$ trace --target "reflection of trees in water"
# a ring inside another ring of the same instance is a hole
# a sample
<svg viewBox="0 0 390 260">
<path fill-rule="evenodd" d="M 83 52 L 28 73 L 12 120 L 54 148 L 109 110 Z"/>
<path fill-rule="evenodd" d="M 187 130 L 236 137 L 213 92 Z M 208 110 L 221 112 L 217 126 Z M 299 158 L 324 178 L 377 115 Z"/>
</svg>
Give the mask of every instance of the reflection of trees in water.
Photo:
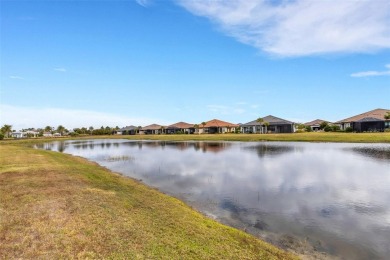
<svg viewBox="0 0 390 260">
<path fill-rule="evenodd" d="M 390 147 L 355 147 L 351 148 L 347 148 L 347 150 L 352 151 L 360 155 L 378 160 L 390 161 Z"/>
<path fill-rule="evenodd" d="M 230 148 L 231 147 L 231 143 L 221 142 L 198 142 L 194 143 L 194 149 L 197 151 L 201 150 L 203 153 L 210 152 L 217 153 Z"/>
<path fill-rule="evenodd" d="M 52 150 L 54 146 L 54 143 L 39 143 L 35 145 L 35 148 L 40 149 L 48 150 Z"/>
<path fill-rule="evenodd" d="M 66 148 L 65 142 L 60 142 L 57 147 L 57 150 L 60 152 L 64 152 Z"/>
<path fill-rule="evenodd" d="M 153 148 L 153 147 L 170 148 L 180 150 L 182 151 L 185 150 L 192 148 L 196 151 L 208 152 L 212 152 L 216 153 L 227 149 L 232 145 L 230 143 L 220 142 L 185 142 L 163 141 L 149 141 L 145 142 L 141 141 L 142 142 L 133 142 L 125 143 L 125 145 L 129 146 L 133 146 L 137 145 L 141 150 L 142 146 L 149 147 Z"/>
<path fill-rule="evenodd" d="M 301 150 L 304 148 L 299 148 L 291 146 L 284 146 L 274 145 L 263 144 L 259 145 L 246 147 L 242 148 L 245 150 L 249 150 L 256 151 L 259 157 L 262 158 L 268 156 L 276 156 L 281 155 L 286 153 L 290 153 L 297 150 L 297 149 Z"/>
</svg>

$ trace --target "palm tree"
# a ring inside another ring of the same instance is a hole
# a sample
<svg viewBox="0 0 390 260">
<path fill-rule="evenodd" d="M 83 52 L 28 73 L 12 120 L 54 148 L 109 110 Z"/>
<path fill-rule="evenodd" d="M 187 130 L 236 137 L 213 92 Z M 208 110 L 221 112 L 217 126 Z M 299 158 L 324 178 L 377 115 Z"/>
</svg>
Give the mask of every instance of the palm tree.
<svg viewBox="0 0 390 260">
<path fill-rule="evenodd" d="M 262 133 L 262 128 L 264 120 L 264 119 L 259 117 L 256 121 L 260 124 L 260 130 Z"/>
<path fill-rule="evenodd" d="M 265 121 L 264 120 L 263 124 L 265 127 L 265 133 L 267 133 L 267 127 L 270 125 L 269 122 Z"/>
<path fill-rule="evenodd" d="M 163 126 L 161 126 L 160 130 L 161 128 L 161 134 L 165 133 L 164 132 L 165 127 Z"/>
<path fill-rule="evenodd" d="M 390 112 L 388 112 L 384 115 L 384 119 L 389 120 L 390 120 Z"/>
<path fill-rule="evenodd" d="M 5 124 L 1 129 L 2 133 L 3 132 L 8 138 L 9 136 L 12 131 L 12 125 L 9 125 Z"/>
<path fill-rule="evenodd" d="M 61 125 L 60 124 L 57 128 L 57 132 L 61 134 L 62 137 L 64 130 L 65 132 L 65 127 Z"/>
<path fill-rule="evenodd" d="M 51 126 L 46 126 L 44 130 L 46 132 L 50 132 L 51 134 L 52 128 Z"/>
<path fill-rule="evenodd" d="M 204 126 L 205 128 L 206 122 L 202 122 L 201 124 L 203 129 L 203 133 L 205 133 Z"/>
<path fill-rule="evenodd" d="M 94 129 L 93 125 L 92 127 L 91 125 L 89 128 L 90 135 L 92 135 L 92 133 Z"/>
<path fill-rule="evenodd" d="M 197 130 L 194 132 L 198 132 L 199 134 L 198 128 L 199 130 L 199 125 L 198 124 L 194 124 L 193 127 Z"/>
</svg>

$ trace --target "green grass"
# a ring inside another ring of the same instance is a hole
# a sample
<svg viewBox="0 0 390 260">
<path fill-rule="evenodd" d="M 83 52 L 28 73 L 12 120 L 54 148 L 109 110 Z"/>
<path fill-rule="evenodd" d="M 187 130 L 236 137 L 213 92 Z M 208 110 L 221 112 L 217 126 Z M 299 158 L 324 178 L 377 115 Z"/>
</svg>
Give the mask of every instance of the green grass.
<svg viewBox="0 0 390 260">
<path fill-rule="evenodd" d="M 183 134 L 181 135 L 121 135 L 99 136 L 89 136 L 89 135 L 72 138 L 57 138 L 33 139 L 11 140 L 11 139 L 0 141 L 0 144 L 12 144 L 16 142 L 22 144 L 31 144 L 40 141 L 68 140 L 71 139 L 99 139 L 104 138 L 117 139 L 142 140 L 182 141 L 245 141 L 274 141 L 307 142 L 336 142 L 359 143 L 390 143 L 390 132 L 380 133 L 355 133 L 333 132 L 310 132 L 308 133 L 276 134 L 204 134 L 198 135 L 194 134 L 188 135 Z"/>
<path fill-rule="evenodd" d="M 60 153 L 29 148 L 32 141 L 12 142 L 12 146 L 3 141 L 0 147 L 0 259 L 26 258 L 31 259 L 42 258 L 49 259 L 74 258 L 157 259 L 295 259 L 296 257 L 241 231 L 223 225 L 202 215 L 176 199 L 161 193 L 134 180 L 123 177 L 84 159 Z"/>
<path fill-rule="evenodd" d="M 237 134 L 195 135 L 132 135 L 134 136 L 126 135 L 120 137 L 133 140 L 161 140 L 184 141 L 191 140 L 214 141 L 286 141 L 309 142 L 328 142 L 371 143 L 390 143 L 390 133 L 354 133 L 332 132 L 311 132 L 307 133 L 279 134 Z"/>
</svg>

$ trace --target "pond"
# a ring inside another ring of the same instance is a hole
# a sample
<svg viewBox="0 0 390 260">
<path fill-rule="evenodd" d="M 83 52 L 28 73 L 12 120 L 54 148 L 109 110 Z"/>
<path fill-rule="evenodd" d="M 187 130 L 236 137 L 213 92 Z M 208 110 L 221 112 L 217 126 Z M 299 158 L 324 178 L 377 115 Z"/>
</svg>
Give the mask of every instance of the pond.
<svg viewBox="0 0 390 260">
<path fill-rule="evenodd" d="M 390 144 L 298 143 L 288 142 L 180 142 L 115 140 L 91 140 L 54 142 L 37 145 L 37 148 L 59 151 L 86 158 L 119 173 L 142 181 L 146 184 L 178 198 L 207 215 L 221 222 L 244 230 L 283 248 L 290 248 L 299 253 L 321 256 L 321 252 L 344 259 L 387 259 L 390 254 Z"/>
</svg>

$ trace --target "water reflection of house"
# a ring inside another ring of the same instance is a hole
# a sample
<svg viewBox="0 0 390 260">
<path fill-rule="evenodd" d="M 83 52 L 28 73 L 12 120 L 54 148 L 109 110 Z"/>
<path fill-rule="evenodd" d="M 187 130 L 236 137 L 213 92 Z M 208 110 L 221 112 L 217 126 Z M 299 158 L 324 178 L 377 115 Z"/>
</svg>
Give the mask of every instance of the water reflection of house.
<svg viewBox="0 0 390 260">
<path fill-rule="evenodd" d="M 242 134 L 243 133 L 265 133 L 269 132 L 274 133 L 293 133 L 294 131 L 294 123 L 290 121 L 283 119 L 270 115 L 269 116 L 263 117 L 263 122 L 258 122 L 258 120 L 256 120 L 240 125 Z M 269 125 L 265 125 L 266 121 Z"/>
<path fill-rule="evenodd" d="M 210 152 L 217 153 L 227 149 L 232 145 L 230 143 L 222 142 L 195 142 L 194 145 L 195 150 L 200 150 L 204 152 Z"/>
<path fill-rule="evenodd" d="M 280 155 L 298 150 L 302 150 L 301 149 L 293 146 L 274 145 L 264 144 L 260 144 L 260 145 L 245 147 L 244 150 L 255 151 L 256 151 L 257 155 L 261 158 L 268 156 L 275 156 Z"/>
<path fill-rule="evenodd" d="M 317 120 L 314 120 L 310 122 L 304 123 L 305 126 L 307 126 L 311 127 L 312 131 L 317 131 L 321 130 L 320 127 L 322 123 L 327 122 L 325 123 L 330 123 L 330 122 L 323 120 L 319 119 L 315 119 Z"/>
<path fill-rule="evenodd" d="M 223 121 L 216 119 L 212 119 L 214 120 L 207 121 L 204 125 L 200 124 L 199 124 L 197 130 L 196 128 L 195 132 L 200 134 L 202 133 L 215 134 L 228 133 L 235 132 L 235 130 L 238 126 L 239 125 Z"/>
<path fill-rule="evenodd" d="M 167 148 L 171 148 L 183 151 L 184 150 L 186 150 L 192 147 L 193 145 L 192 143 L 188 142 L 164 142 L 164 143 Z"/>
<path fill-rule="evenodd" d="M 196 131 L 195 130 L 194 124 L 190 124 L 185 122 L 179 122 L 174 124 L 173 124 L 166 127 L 166 129 L 165 129 L 167 134 L 177 134 L 181 133 L 188 134 L 192 134 Z"/>
<path fill-rule="evenodd" d="M 345 130 L 350 127 L 352 131 L 361 132 L 366 132 L 377 131 L 382 132 L 386 129 L 390 129 L 390 121 L 385 121 L 385 115 L 390 112 L 390 109 L 376 109 L 371 111 L 370 111 L 351 117 L 338 121 L 334 124 L 339 125 L 341 130 Z"/>
</svg>

